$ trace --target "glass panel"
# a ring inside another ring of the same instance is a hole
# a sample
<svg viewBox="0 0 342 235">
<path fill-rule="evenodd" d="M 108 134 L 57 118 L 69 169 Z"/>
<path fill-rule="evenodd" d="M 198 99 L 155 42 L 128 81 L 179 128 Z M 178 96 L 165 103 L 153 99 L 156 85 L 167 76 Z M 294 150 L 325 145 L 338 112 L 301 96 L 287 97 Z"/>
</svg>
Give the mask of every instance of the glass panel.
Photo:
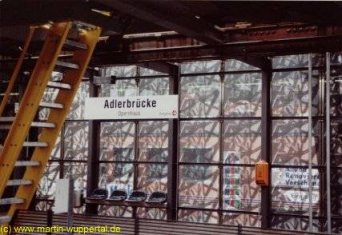
<svg viewBox="0 0 342 235">
<path fill-rule="evenodd" d="M 74 189 L 77 190 L 84 190 L 86 189 L 87 181 L 87 163 L 77 162 L 65 162 L 64 165 L 63 170 L 63 174 L 64 172 L 63 178 L 68 178 L 72 177 L 72 178 L 74 181 Z"/>
<path fill-rule="evenodd" d="M 182 74 L 193 73 L 202 73 L 219 72 L 221 68 L 221 61 L 219 60 L 213 60 L 209 61 L 199 61 L 185 62 L 181 63 L 181 72 Z"/>
<path fill-rule="evenodd" d="M 169 126 L 167 121 L 146 121 L 142 122 L 139 122 L 139 141 L 138 139 L 139 147 L 139 161 L 143 161 L 166 162 L 168 157 L 168 138 Z"/>
<path fill-rule="evenodd" d="M 132 79 L 126 79 L 124 80 L 117 80 L 115 84 L 107 84 L 101 85 L 100 91 L 99 93 L 99 97 L 116 97 L 133 96 L 137 96 L 139 92 L 138 91 L 138 86 L 137 88 L 136 80 Z"/>
<path fill-rule="evenodd" d="M 99 186 L 101 188 L 106 188 L 108 191 L 108 196 L 110 196 L 113 191 L 117 189 L 125 190 L 129 196 L 133 189 L 133 185 L 134 169 L 133 164 L 119 163 L 115 164 L 111 163 L 100 163 Z"/>
<path fill-rule="evenodd" d="M 331 102 L 331 115 L 336 116 L 342 116 L 342 69 L 340 68 L 335 68 L 331 69 L 331 78 L 330 78 L 332 82 L 331 85 L 331 94 L 330 92 Z"/>
<path fill-rule="evenodd" d="M 333 216 L 337 216 L 341 217 L 342 215 L 342 169 L 341 167 L 337 168 L 338 167 L 333 167 L 331 170 L 331 211 Z"/>
<path fill-rule="evenodd" d="M 261 73 L 249 73 L 247 74 L 230 74 L 225 76 L 224 83 L 224 115 L 227 116 L 240 117 L 238 116 L 244 117 L 261 116 Z"/>
<path fill-rule="evenodd" d="M 169 94 L 169 78 L 156 78 L 154 79 L 141 79 L 139 83 L 139 95 L 143 96 L 160 95 L 164 95 Z"/>
<path fill-rule="evenodd" d="M 304 231 L 308 231 L 309 229 L 309 219 L 307 218 L 298 218 L 291 216 L 273 216 L 272 220 L 271 225 L 273 229 L 293 230 Z M 321 227 L 321 222 L 320 224 L 319 220 L 314 219 L 313 222 L 313 231 L 311 232 L 319 232 L 319 228 Z"/>
<path fill-rule="evenodd" d="M 181 117 L 216 117 L 220 115 L 221 89 L 220 77 L 218 75 L 208 76 L 182 77 L 180 84 L 180 113 Z"/>
<path fill-rule="evenodd" d="M 35 206 L 35 210 L 38 211 L 47 211 L 53 207 L 54 201 L 52 200 L 48 200 L 50 201 L 45 200 L 41 201 L 36 199 L 35 202 L 36 202 Z"/>
<path fill-rule="evenodd" d="M 308 165 L 308 120 L 273 120 L 272 125 L 272 163 L 276 164 L 289 165 Z M 318 162 L 318 155 L 320 155 L 320 137 L 319 135 L 321 127 L 321 123 L 315 122 L 313 124 L 312 153 L 313 154 L 312 163 L 317 166 Z"/>
<path fill-rule="evenodd" d="M 249 64 L 243 62 L 239 60 L 231 59 L 229 59 L 225 61 L 225 71 L 237 71 L 254 70 L 260 70 L 260 69 Z"/>
<path fill-rule="evenodd" d="M 193 165 L 185 165 L 179 167 L 179 206 L 201 208 L 218 208 L 219 200 L 219 171 L 218 167 L 213 166 Z"/>
<path fill-rule="evenodd" d="M 290 72 L 274 72 L 271 84 L 271 96 L 272 116 L 308 116 L 308 103 L 309 99 L 308 94 L 308 71 L 292 71 Z M 312 84 L 313 88 L 312 92 L 312 111 L 313 115 L 317 115 L 318 109 L 319 79 L 319 75 L 318 71 L 313 71 Z"/>
<path fill-rule="evenodd" d="M 61 134 L 60 132 L 58 136 L 55 144 L 51 154 L 49 160 L 57 160 L 61 159 Z"/>
<path fill-rule="evenodd" d="M 70 121 L 65 123 L 64 138 L 64 159 L 67 160 L 81 160 L 86 161 L 88 157 L 88 138 L 89 129 L 88 122 L 70 122 Z"/>
<path fill-rule="evenodd" d="M 134 161 L 134 154 L 135 132 L 135 122 L 101 122 L 100 145 L 100 161 Z"/>
<path fill-rule="evenodd" d="M 111 66 L 102 68 L 100 72 L 101 72 L 101 75 L 105 77 L 106 76 L 126 77 L 133 77 L 137 75 L 137 66 L 133 65 L 129 66 Z"/>
<path fill-rule="evenodd" d="M 272 168 L 272 207 L 275 211 L 284 212 L 290 212 L 297 213 L 302 215 L 308 213 L 309 203 L 309 197 L 308 192 L 309 188 L 308 179 L 309 172 L 308 169 L 300 168 Z M 318 169 L 312 169 L 312 185 L 313 191 L 312 195 L 313 209 L 314 213 L 319 213 L 320 207 L 319 208 L 320 196 L 319 188 L 320 182 L 320 175 Z"/>
<path fill-rule="evenodd" d="M 298 68 L 307 67 L 308 65 L 308 55 L 306 54 L 299 54 L 297 55 L 277 56 L 272 59 L 272 68 L 274 69 L 293 68 Z M 314 66 L 318 66 L 323 65 L 324 61 L 322 55 L 316 55 L 312 54 L 312 65 Z"/>
<path fill-rule="evenodd" d="M 260 227 L 261 225 L 261 216 L 259 215 L 244 214 L 234 213 L 224 213 L 223 216 L 222 221 L 223 219 L 223 224 L 228 225 L 232 225 L 236 226 L 240 225 L 245 226 Z"/>
<path fill-rule="evenodd" d="M 257 120 L 231 120 L 227 121 L 224 121 L 224 134 L 223 138 L 224 143 L 223 156 L 223 163 L 230 164 L 254 164 L 261 159 L 261 121 Z"/>
<path fill-rule="evenodd" d="M 255 184 L 255 172 L 254 167 L 225 166 L 223 168 L 223 210 L 239 210 L 259 212 L 260 208 L 261 196 L 261 190 L 259 186 Z"/>
<path fill-rule="evenodd" d="M 56 189 L 56 179 L 60 179 L 60 164 L 57 162 L 50 162 L 45 169 L 44 174 L 40 181 L 37 192 L 36 194 L 38 198 L 53 199 Z"/>
<path fill-rule="evenodd" d="M 332 219 L 332 232 L 338 234 L 342 234 L 342 219 Z"/>
<path fill-rule="evenodd" d="M 145 192 L 149 194 L 156 191 L 167 192 L 167 165 L 165 164 L 139 164 L 138 168 L 137 185 L 137 189 Z"/>
<path fill-rule="evenodd" d="M 98 214 L 104 216 L 124 217 L 128 218 L 132 217 L 132 213 L 133 213 L 132 207 L 120 206 L 115 206 L 99 205 L 98 208 Z M 122 228 L 124 228 L 123 226 Z M 123 233 L 123 230 L 122 231 Z"/>
<path fill-rule="evenodd" d="M 330 60 L 331 65 L 341 65 L 342 63 L 342 52 L 334 52 L 336 53 L 332 53 L 331 56 L 331 62 Z"/>
<path fill-rule="evenodd" d="M 139 71 L 139 75 L 142 76 L 160 75 L 164 75 L 167 73 L 163 73 L 155 70 L 142 67 L 138 67 Z"/>
<path fill-rule="evenodd" d="M 137 210 L 137 214 L 138 218 L 151 219 L 163 220 L 167 220 L 167 213 L 166 209 L 154 208 L 138 208 Z"/>
<path fill-rule="evenodd" d="M 203 223 L 210 223 L 217 224 L 219 216 L 218 217 L 218 212 L 207 211 L 193 210 L 186 210 L 180 209 L 178 215 L 178 221 L 188 222 Z"/>
<path fill-rule="evenodd" d="M 342 167 L 342 125 L 342 121 L 332 121 L 331 124 L 331 162 L 332 166 L 338 167 Z"/>
<path fill-rule="evenodd" d="M 215 162 L 219 162 L 219 139 L 220 125 L 218 121 L 182 121 L 180 124 L 180 162 L 206 163 Z"/>
<path fill-rule="evenodd" d="M 80 86 L 73 100 L 73 102 L 68 115 L 67 119 L 75 120 L 84 119 L 84 114 L 85 100 L 88 96 L 89 98 L 89 82 L 81 82 Z"/>
</svg>

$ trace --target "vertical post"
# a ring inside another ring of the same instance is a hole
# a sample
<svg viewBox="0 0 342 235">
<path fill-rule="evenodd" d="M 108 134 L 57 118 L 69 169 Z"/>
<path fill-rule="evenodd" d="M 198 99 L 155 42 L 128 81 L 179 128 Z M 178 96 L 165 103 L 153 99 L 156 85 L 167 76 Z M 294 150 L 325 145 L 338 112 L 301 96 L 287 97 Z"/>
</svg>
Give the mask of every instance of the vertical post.
<svg viewBox="0 0 342 235">
<path fill-rule="evenodd" d="M 88 156 L 87 169 L 88 167 L 87 176 L 87 196 L 91 194 L 93 190 L 97 188 L 98 184 L 99 174 L 99 166 L 98 162 L 99 158 L 99 153 L 98 149 L 99 143 L 100 125 L 99 121 L 93 120 L 89 120 L 89 133 L 88 140 L 89 138 L 88 151 Z M 89 93 L 89 97 L 97 97 L 99 92 L 98 93 L 98 88 L 93 82 L 92 78 L 90 82 Z M 97 204 L 86 204 L 86 214 L 97 214 Z M 95 71 L 92 71 L 91 77 L 93 78 L 95 74 Z"/>
<path fill-rule="evenodd" d="M 223 224 L 224 217 L 223 208 L 223 193 L 224 189 L 223 184 L 224 172 L 223 174 L 224 165 L 223 167 L 224 161 L 224 110 L 224 94 L 225 96 L 224 89 L 225 89 L 224 84 L 225 75 L 222 73 L 225 72 L 225 60 L 222 60 L 220 66 L 220 82 L 221 88 L 220 92 L 221 92 L 220 113 L 220 138 L 219 143 L 220 149 L 219 154 L 220 152 L 220 160 L 219 160 L 221 164 L 219 166 L 219 207 L 220 211 L 218 212 L 219 216 L 219 224 Z"/>
<path fill-rule="evenodd" d="M 312 61 L 311 54 L 308 54 L 308 107 L 308 156 L 309 160 L 308 164 L 309 164 L 308 168 L 309 172 L 308 171 L 309 196 L 309 232 L 313 232 L 313 218 L 312 197 Z"/>
<path fill-rule="evenodd" d="M 327 203 L 327 231 L 330 235 L 332 229 L 331 228 L 331 170 L 330 149 L 330 54 L 328 51 L 326 54 L 326 185 L 326 189 L 327 195 L 326 193 Z"/>
<path fill-rule="evenodd" d="M 262 128 L 261 159 L 269 163 L 270 166 L 269 171 L 271 171 L 271 114 L 270 93 L 272 74 L 272 65 L 271 60 L 265 58 L 264 64 L 262 68 L 262 111 L 261 124 Z M 270 180 L 270 185 L 265 187 L 261 187 L 261 217 L 262 215 L 261 228 L 265 229 L 270 227 L 271 213 L 271 204 L 270 202 L 271 198 L 270 194 L 271 182 L 273 180 Z M 271 172 L 268 173 L 271 175 Z"/>
<path fill-rule="evenodd" d="M 74 182 L 72 178 L 70 178 L 69 181 L 69 191 L 68 204 L 67 221 L 67 227 L 69 227 L 69 228 L 73 226 L 73 202 L 74 186 Z M 71 234 L 73 233 L 69 233 L 67 234 Z"/>
<path fill-rule="evenodd" d="M 177 207 L 178 185 L 177 177 L 178 171 L 177 157 L 178 149 L 178 119 L 170 119 L 169 122 L 168 150 L 168 182 L 167 205 L 168 205 L 167 212 L 167 219 L 173 221 L 177 220 Z M 170 70 L 169 93 L 172 94 L 178 94 L 179 81 L 180 75 L 179 67 L 172 66 Z"/>
</svg>

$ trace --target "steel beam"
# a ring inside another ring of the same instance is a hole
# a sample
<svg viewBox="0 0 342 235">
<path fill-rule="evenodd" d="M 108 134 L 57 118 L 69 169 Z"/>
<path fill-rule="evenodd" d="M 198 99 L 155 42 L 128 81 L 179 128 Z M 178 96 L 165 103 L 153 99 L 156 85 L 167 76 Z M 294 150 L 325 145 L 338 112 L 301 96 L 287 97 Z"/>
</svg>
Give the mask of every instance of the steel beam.
<svg viewBox="0 0 342 235">
<path fill-rule="evenodd" d="M 169 122 L 168 150 L 168 182 L 167 203 L 168 207 L 167 208 L 167 219 L 173 221 L 177 220 L 178 184 L 178 141 L 179 119 L 170 119 Z M 178 87 L 179 89 L 180 70 L 178 66 L 170 66 L 170 77 L 169 94 L 178 94 L 179 92 Z"/>
<path fill-rule="evenodd" d="M 98 187 L 99 175 L 99 150 L 96 146 L 100 146 L 100 122 L 97 120 L 89 120 L 89 129 L 88 140 L 89 140 L 87 168 L 88 168 L 87 175 L 87 196 L 91 195 L 92 192 Z M 92 82 L 92 78 L 90 84 L 89 93 L 90 97 L 97 97 L 99 93 L 98 87 Z M 97 214 L 97 204 L 86 204 L 86 214 Z M 94 77 L 95 71 L 92 71 L 92 77 Z"/>
<path fill-rule="evenodd" d="M 175 16 L 170 9 L 174 9 L 174 3 L 169 4 L 169 9 L 166 10 L 160 7 L 158 3 L 150 4 L 147 2 L 142 3 L 138 1 L 124 0 L 126 1 L 114 0 L 102 0 L 97 2 L 101 3 L 121 12 L 122 13 L 130 15 L 134 17 L 163 27 L 168 30 L 173 30 L 178 32 L 181 34 L 194 38 L 207 44 L 219 44 L 223 42 L 223 36 L 220 31 L 210 26 L 205 22 L 200 19 L 198 19 L 194 16 L 183 14 Z"/>
<path fill-rule="evenodd" d="M 155 61 L 172 61 L 193 60 L 225 58 L 238 58 L 242 59 L 250 57 L 288 55 L 293 54 L 310 53 L 321 53 L 325 51 L 335 51 L 342 50 L 342 36 L 333 36 L 331 37 L 314 37 L 299 39 L 291 39 L 271 41 L 239 42 L 241 43 L 227 43 L 221 46 L 193 46 L 172 48 L 134 51 L 126 52 L 108 52 L 98 53 L 94 55 L 92 65 L 119 64 L 127 64 L 148 62 Z"/>
<path fill-rule="evenodd" d="M 265 65 L 262 70 L 262 111 L 261 124 L 262 130 L 261 159 L 267 161 L 270 166 L 269 172 L 270 170 L 269 175 L 271 175 L 271 129 L 272 125 L 271 120 L 271 111 L 270 94 L 272 74 L 272 65 L 271 60 L 265 59 L 264 64 Z M 271 191 L 272 179 L 270 179 L 270 185 L 265 187 L 261 188 L 261 226 L 264 230 L 270 227 L 271 216 Z"/>
</svg>

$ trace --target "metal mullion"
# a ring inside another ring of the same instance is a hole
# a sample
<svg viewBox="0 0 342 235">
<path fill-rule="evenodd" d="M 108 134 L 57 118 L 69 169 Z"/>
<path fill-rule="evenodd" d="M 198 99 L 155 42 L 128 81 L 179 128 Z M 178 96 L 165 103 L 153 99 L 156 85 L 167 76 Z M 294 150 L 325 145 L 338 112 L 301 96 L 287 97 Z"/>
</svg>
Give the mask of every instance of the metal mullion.
<svg viewBox="0 0 342 235">
<path fill-rule="evenodd" d="M 240 74 L 257 73 L 261 73 L 261 70 L 233 70 L 231 71 L 226 71 L 214 72 L 204 73 L 206 72 L 200 73 L 185 73 L 181 74 L 181 77 L 185 77 L 200 76 L 207 76 L 218 75 L 222 76 L 232 74 Z"/>
<path fill-rule="evenodd" d="M 272 116 L 272 120 L 306 120 L 309 118 L 306 116 Z M 317 120 L 321 118 L 322 117 L 315 116 L 317 117 L 313 117 L 313 119 Z"/>
<path fill-rule="evenodd" d="M 272 167 L 275 168 L 290 168 L 303 169 L 307 169 L 308 167 L 308 165 L 288 165 L 276 164 L 272 164 Z M 321 165 L 313 165 L 312 168 L 316 169 L 320 169 L 325 168 L 325 166 Z"/>
<path fill-rule="evenodd" d="M 209 166 L 207 165 L 212 166 L 228 166 L 245 167 L 253 167 L 256 165 L 252 164 L 232 164 L 219 162 L 203 163 L 187 162 L 179 162 L 179 165 L 202 165 Z"/>
<path fill-rule="evenodd" d="M 330 149 L 330 71 L 330 54 L 328 51 L 326 54 L 326 114 L 326 166 L 326 187 L 327 209 L 326 211 L 327 215 L 327 232 L 330 233 L 332 232 L 331 219 L 331 174 Z"/>
<path fill-rule="evenodd" d="M 303 72 L 308 71 L 308 67 L 297 67 L 295 68 L 283 68 L 273 69 L 272 72 L 294 72 L 298 71 Z M 315 66 L 311 68 L 313 69 L 311 70 L 318 70 L 324 67 L 320 66 Z"/>
<path fill-rule="evenodd" d="M 269 175 L 271 175 L 272 162 L 271 155 L 272 151 L 271 150 L 272 143 L 271 134 L 272 127 L 271 100 L 271 92 L 272 68 L 272 61 L 267 58 L 264 62 L 262 77 L 262 103 L 261 132 L 262 143 L 261 146 L 261 159 L 269 163 Z M 271 190 L 272 180 L 270 176 L 270 185 L 261 188 L 261 227 L 265 229 L 271 227 L 270 221 L 272 216 L 271 206 Z"/>
<path fill-rule="evenodd" d="M 261 120 L 261 119 L 260 115 L 259 117 L 233 117 L 223 116 L 220 116 L 216 117 L 186 117 L 178 118 L 182 121 L 212 121 L 229 120 Z"/>
<path fill-rule="evenodd" d="M 276 216 L 292 217 L 301 218 L 307 218 L 310 216 L 306 215 L 291 213 L 285 213 L 273 212 L 273 215 Z M 313 219 L 323 219 L 326 217 L 322 216 L 313 216 Z"/>
<path fill-rule="evenodd" d="M 257 212 L 250 211 L 238 210 L 227 210 L 211 208 L 202 208 L 188 207 L 182 206 L 178 208 L 184 210 L 191 210 L 202 211 L 219 212 L 225 212 L 230 213 L 243 214 L 258 215 L 261 213 Z"/>
<path fill-rule="evenodd" d="M 167 162 L 150 161 L 133 161 L 135 160 L 131 161 L 114 161 L 106 160 L 102 160 L 98 162 L 101 163 L 105 163 L 122 164 L 167 164 Z"/>
<path fill-rule="evenodd" d="M 167 210 L 167 219 L 171 221 L 177 221 L 178 215 L 178 169 L 178 159 L 179 153 L 178 155 L 179 147 L 178 149 L 179 143 L 179 119 L 170 119 L 168 122 L 169 127 L 168 144 L 168 160 L 167 164 L 168 170 L 167 187 L 167 205 L 168 203 Z M 180 80 L 180 70 L 178 66 L 176 67 L 171 67 L 169 82 L 169 94 L 179 94 Z M 180 104 L 180 99 L 178 95 L 178 101 Z M 179 107 L 178 112 L 179 114 Z"/>
<path fill-rule="evenodd" d="M 224 121 L 221 117 L 225 116 L 224 115 L 224 88 L 224 84 L 225 76 L 221 72 L 220 77 L 221 88 L 220 90 L 221 94 L 220 107 L 220 117 L 219 122 L 220 128 L 219 137 L 220 135 L 219 142 L 219 163 L 223 163 L 224 139 Z M 219 210 L 223 209 L 223 169 L 222 165 L 218 165 L 219 171 Z M 219 224 L 223 224 L 223 213 L 219 211 Z M 221 66 L 220 71 L 224 73 L 225 62 L 226 61 L 222 60 L 220 66 Z"/>
<path fill-rule="evenodd" d="M 128 77 L 121 77 L 111 76 L 113 79 L 118 80 L 129 80 L 133 79 L 135 80 L 140 79 L 138 80 L 143 79 L 154 79 L 163 78 L 167 78 L 171 75 L 165 74 L 161 74 L 163 75 L 148 75 L 144 76 Z"/>
<path fill-rule="evenodd" d="M 98 146 L 100 146 L 100 138 L 101 122 L 96 120 L 89 120 L 88 123 L 89 128 L 88 145 L 88 153 L 87 176 L 87 195 L 89 195 L 98 187 L 99 173 L 99 162 L 100 154 Z M 99 93 L 99 88 L 91 81 L 89 85 L 89 97 L 98 97 Z M 93 214 L 97 214 L 98 209 L 96 205 L 88 204 L 86 206 L 86 213 Z M 96 71 L 92 71 L 91 74 L 92 78 L 95 75 Z"/>
<path fill-rule="evenodd" d="M 312 185 L 312 61 L 311 54 L 308 54 L 308 104 L 309 108 L 308 115 L 308 146 L 308 153 L 309 157 L 308 168 L 308 176 L 309 192 L 308 190 L 309 196 L 309 232 L 313 232 L 313 218 L 312 197 L 312 190 L 313 192 Z"/>
</svg>

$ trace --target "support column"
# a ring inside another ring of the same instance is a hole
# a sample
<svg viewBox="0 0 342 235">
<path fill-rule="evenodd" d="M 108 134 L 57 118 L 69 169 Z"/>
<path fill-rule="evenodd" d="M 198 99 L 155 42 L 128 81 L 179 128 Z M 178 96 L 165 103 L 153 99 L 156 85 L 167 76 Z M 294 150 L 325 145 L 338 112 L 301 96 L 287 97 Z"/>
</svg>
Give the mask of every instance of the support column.
<svg viewBox="0 0 342 235">
<path fill-rule="evenodd" d="M 262 125 L 261 159 L 266 161 L 270 164 L 269 174 L 271 177 L 271 133 L 272 124 L 271 115 L 270 90 L 271 86 L 272 72 L 272 61 L 266 58 L 262 67 L 262 108 L 261 127 Z M 261 228 L 266 229 L 270 227 L 270 222 L 272 218 L 271 211 L 271 194 L 270 196 L 271 188 L 271 178 L 270 176 L 270 181 L 269 186 L 261 188 Z"/>
<path fill-rule="evenodd" d="M 167 219 L 173 221 L 177 220 L 177 208 L 178 186 L 177 176 L 178 174 L 178 158 L 177 160 L 178 152 L 178 137 L 179 119 L 170 119 L 169 122 L 168 150 L 168 181 L 167 204 Z M 179 81 L 180 77 L 180 71 L 178 66 L 170 65 L 170 70 L 169 75 L 170 73 L 169 92 L 171 94 L 178 94 Z"/>
<path fill-rule="evenodd" d="M 90 120 L 89 123 L 88 146 L 87 179 L 87 197 L 92 193 L 92 191 L 98 187 L 99 173 L 99 148 L 98 150 L 99 145 L 100 127 L 100 122 L 97 120 Z M 93 79 L 90 79 L 89 96 L 92 97 L 97 97 L 99 92 L 98 91 L 98 87 L 93 83 Z M 86 214 L 97 214 L 97 204 L 86 204 Z M 94 78 L 96 71 L 91 72 L 91 77 Z"/>
</svg>

